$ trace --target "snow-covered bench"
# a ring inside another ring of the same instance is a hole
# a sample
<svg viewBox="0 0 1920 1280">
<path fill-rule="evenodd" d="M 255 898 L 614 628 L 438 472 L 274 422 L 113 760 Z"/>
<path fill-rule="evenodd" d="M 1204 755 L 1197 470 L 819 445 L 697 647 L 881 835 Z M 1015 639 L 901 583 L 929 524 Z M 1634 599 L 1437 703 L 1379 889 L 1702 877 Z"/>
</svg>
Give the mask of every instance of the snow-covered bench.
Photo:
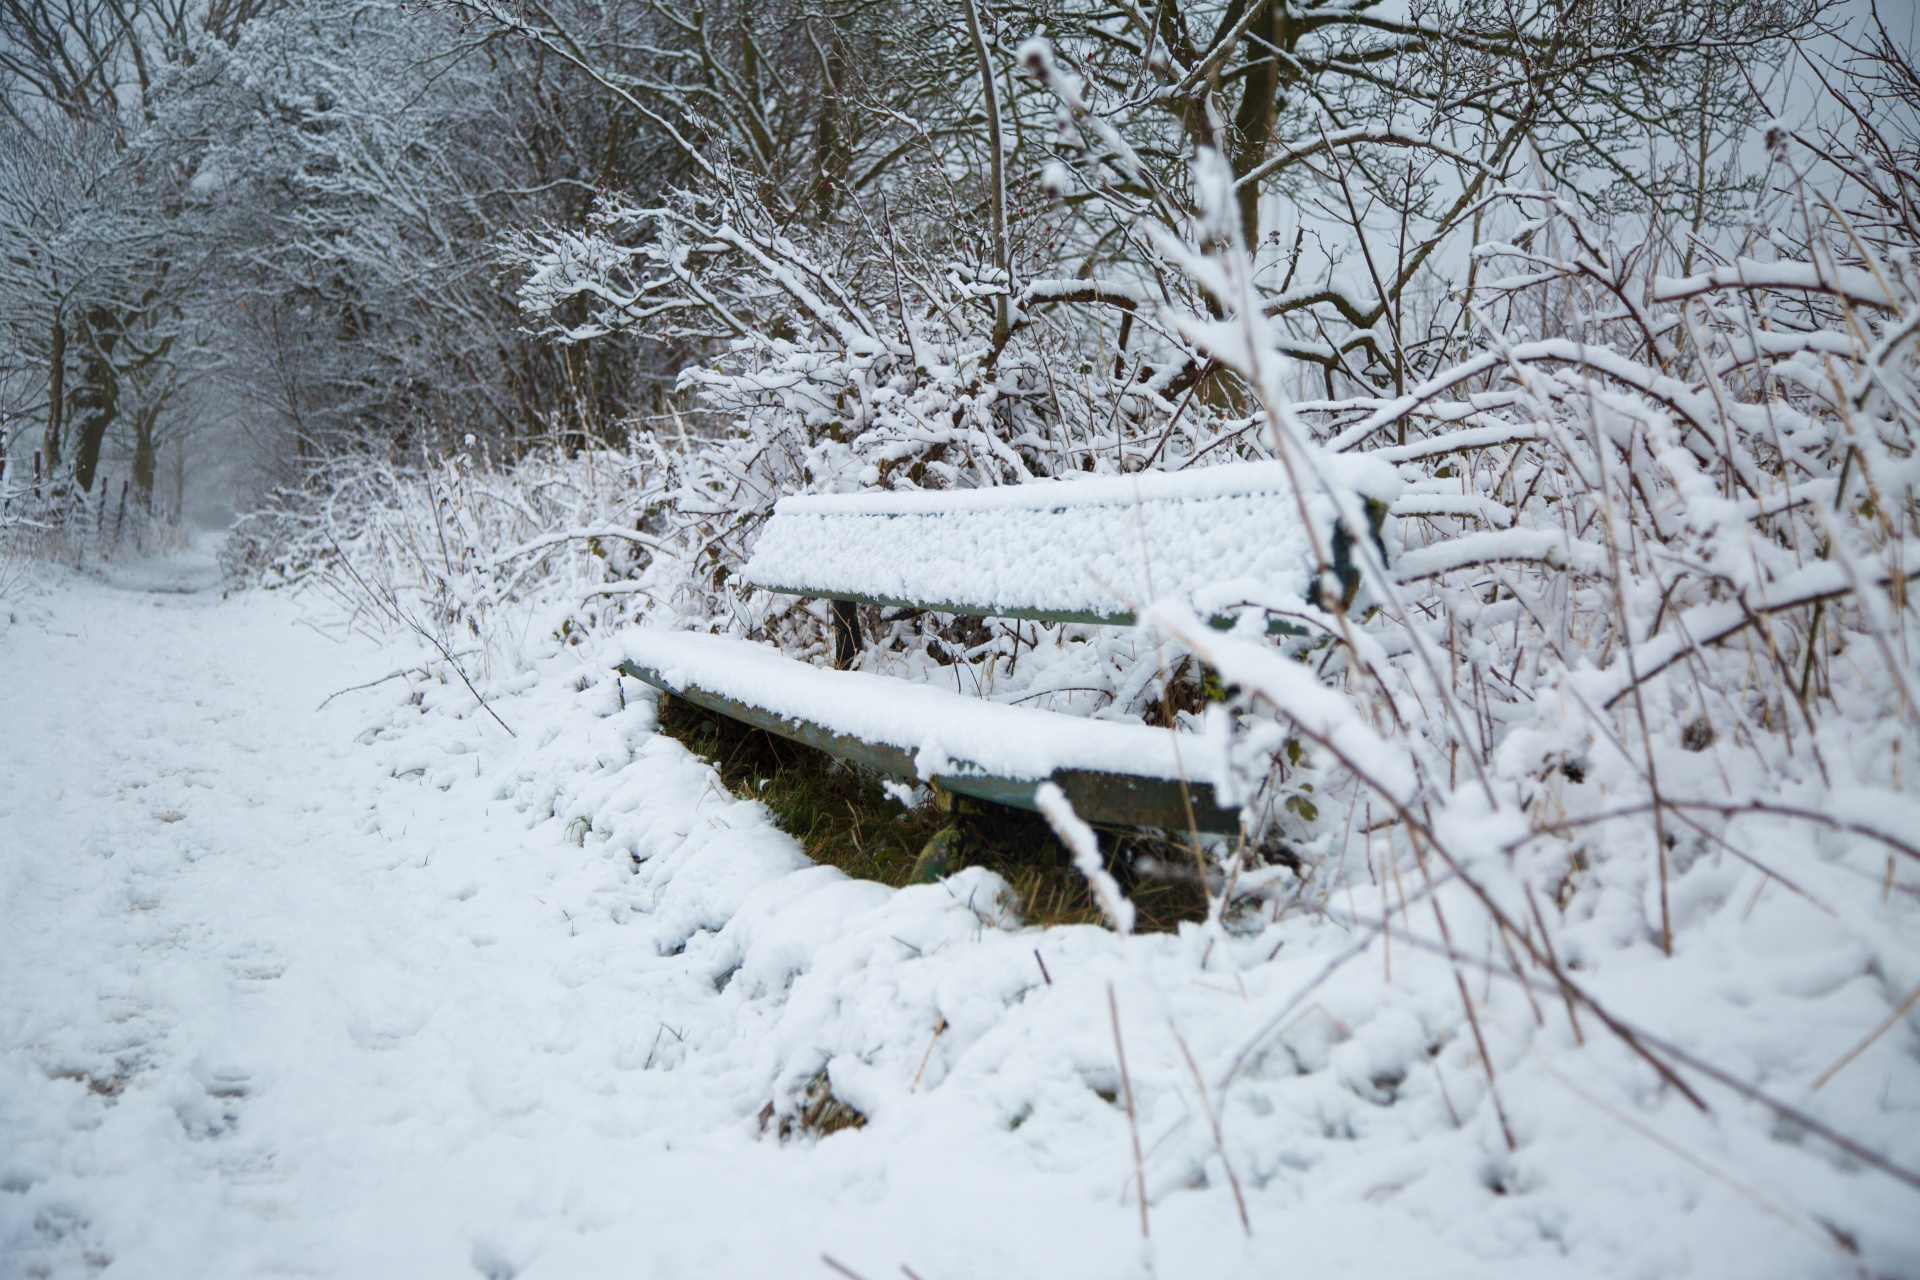
<svg viewBox="0 0 1920 1280">
<path fill-rule="evenodd" d="M 1220 626 L 1247 609 L 1260 610 L 1273 631 L 1293 631 L 1287 615 L 1304 607 L 1312 556 L 1296 498 L 1276 464 L 1243 464 L 1182 473 L 1037 483 L 996 489 L 791 497 L 777 504 L 742 575 L 770 591 L 834 601 L 837 667 L 851 666 L 859 644 L 853 604 L 866 603 L 953 614 L 1127 626 L 1147 602 L 1178 597 Z M 737 638 L 642 629 L 626 636 L 623 672 L 695 704 L 886 774 L 1028 809 L 1041 782 L 1055 781 L 1085 820 L 1112 825 L 1230 833 L 1239 830 L 1237 812 L 1219 804 L 1199 739 L 1163 729 L 996 703 L 930 686 L 852 670 L 826 670 Z M 1311 519 L 1332 526 L 1330 504 L 1310 501 Z"/>
</svg>

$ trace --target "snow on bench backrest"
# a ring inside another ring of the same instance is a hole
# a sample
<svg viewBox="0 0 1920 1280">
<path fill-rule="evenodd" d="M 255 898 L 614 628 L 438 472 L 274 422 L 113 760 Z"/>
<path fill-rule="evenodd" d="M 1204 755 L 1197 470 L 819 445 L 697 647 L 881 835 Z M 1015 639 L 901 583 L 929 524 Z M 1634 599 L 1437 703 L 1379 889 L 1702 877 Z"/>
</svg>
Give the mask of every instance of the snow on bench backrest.
<svg viewBox="0 0 1920 1280">
<path fill-rule="evenodd" d="M 1279 607 L 1301 599 L 1310 581 L 1311 551 L 1294 494 L 1279 463 L 1247 463 L 1180 472 L 1033 483 L 992 489 L 795 496 L 779 501 L 743 573 L 750 583 L 787 594 L 860 600 L 956 613 L 1126 624 L 1136 608 L 1157 598 L 1186 597 L 1204 614 L 1246 600 Z M 1324 532 L 1332 520 L 1332 503 L 1316 495 L 1307 505 Z"/>
</svg>

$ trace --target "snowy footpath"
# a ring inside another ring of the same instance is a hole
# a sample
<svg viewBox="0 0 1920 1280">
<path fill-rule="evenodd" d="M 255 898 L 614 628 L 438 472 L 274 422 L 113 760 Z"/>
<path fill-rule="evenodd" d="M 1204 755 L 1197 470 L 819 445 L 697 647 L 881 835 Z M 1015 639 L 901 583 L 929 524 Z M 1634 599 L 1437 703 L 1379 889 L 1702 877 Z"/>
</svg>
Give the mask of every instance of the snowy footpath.
<svg viewBox="0 0 1920 1280">
<path fill-rule="evenodd" d="M 558 652 L 488 690 L 512 737 L 465 692 L 279 594 L 220 594 L 210 563 L 189 558 L 105 575 L 51 577 L 0 608 L 0 1277 L 835 1277 L 1414 1277 L 1920 1275 L 1920 1193 L 1788 1134 L 1723 1092 L 1710 1116 L 1688 1109 L 1623 1052 L 1493 989 L 1483 997 L 1518 1151 L 1508 1153 L 1470 1046 L 1456 1033 L 1459 994 L 1396 952 L 1391 986 L 1375 953 L 1318 989 L 1219 1100 L 1201 1089 L 1353 939 L 1330 925 L 1285 925 L 1215 946 L 1199 931 L 1122 941 L 1101 929 L 1021 929 L 982 872 L 899 893 L 810 865 L 756 804 L 727 797 L 704 764 L 651 731 L 651 702 L 589 654 Z M 1674 1027 L 1705 1005 L 1728 1010 L 1742 1067 L 1824 1062 L 1888 1009 L 1859 943 L 1815 929 L 1770 894 L 1738 941 L 1700 925 L 1703 961 L 1668 978 L 1648 947 L 1607 954 L 1594 980 L 1610 990 L 1666 988 Z M 1920 1098 L 1903 1029 L 1819 1097 L 1831 1122 L 1911 1160 Z M 817 1137 L 796 1114 L 828 1087 L 867 1124 Z M 1791 983 L 1772 969 L 1789 926 L 1799 950 Z M 1152 1238 L 1142 1241 L 1139 1180 L 1145 1180 Z M 1768 1002 L 1796 983 L 1805 1009 Z M 1131 1075 L 1119 1077 L 1114 1009 Z M 1135 1100 L 1142 1173 L 1124 1101 Z M 1251 1215 L 1243 1231 L 1228 1167 Z"/>
</svg>

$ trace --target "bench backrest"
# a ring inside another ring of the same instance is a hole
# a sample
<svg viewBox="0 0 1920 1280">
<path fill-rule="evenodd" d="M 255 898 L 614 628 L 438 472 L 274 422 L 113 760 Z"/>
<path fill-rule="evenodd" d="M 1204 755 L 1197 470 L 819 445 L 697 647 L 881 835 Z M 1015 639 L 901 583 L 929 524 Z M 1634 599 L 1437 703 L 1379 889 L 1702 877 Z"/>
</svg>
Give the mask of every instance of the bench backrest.
<svg viewBox="0 0 1920 1280">
<path fill-rule="evenodd" d="M 1298 503 L 1278 463 L 1248 463 L 1175 473 L 1043 482 L 989 489 L 795 496 L 779 501 L 742 573 L 748 582 L 786 594 L 874 603 L 961 614 L 1124 625 L 1133 623 L 1135 608 L 1162 597 L 1183 596 L 1205 617 L 1247 601 L 1272 607 L 1303 600 L 1311 577 L 1311 554 Z M 1324 528 L 1332 524 L 1331 503 L 1313 497 L 1308 512 Z"/>
</svg>

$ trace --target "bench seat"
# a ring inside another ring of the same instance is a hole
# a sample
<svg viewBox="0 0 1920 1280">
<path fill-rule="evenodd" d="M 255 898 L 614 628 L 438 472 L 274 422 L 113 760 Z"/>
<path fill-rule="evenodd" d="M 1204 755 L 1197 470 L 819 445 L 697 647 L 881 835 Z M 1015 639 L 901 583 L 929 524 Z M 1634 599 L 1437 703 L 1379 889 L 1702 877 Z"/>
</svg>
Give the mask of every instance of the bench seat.
<svg viewBox="0 0 1920 1280">
<path fill-rule="evenodd" d="M 1135 623 L 1135 606 L 1156 599 L 1183 597 L 1202 615 L 1230 625 L 1228 611 L 1245 603 L 1268 608 L 1272 630 L 1296 630 L 1278 615 L 1300 608 L 1309 587 L 1312 557 L 1297 498 L 1278 463 L 1245 463 L 1184 472 L 1052 481 L 985 489 L 790 496 L 777 503 L 741 575 L 756 586 L 784 594 L 914 608 L 932 612 L 1125 626 Z M 1307 501 L 1309 516 L 1329 530 L 1333 522 L 1332 503 L 1316 495 Z"/>
<path fill-rule="evenodd" d="M 1045 780 L 1057 783 L 1083 819 L 1095 823 L 1176 831 L 1239 832 L 1238 812 L 1219 805 L 1200 738 L 1161 729 L 994 703 L 927 685 L 856 671 L 827 670 L 784 657 L 774 648 L 733 637 L 642 629 L 624 634 L 621 672 L 697 705 L 898 779 L 937 784 L 948 791 L 1033 810 L 1035 789 Z"/>
</svg>

